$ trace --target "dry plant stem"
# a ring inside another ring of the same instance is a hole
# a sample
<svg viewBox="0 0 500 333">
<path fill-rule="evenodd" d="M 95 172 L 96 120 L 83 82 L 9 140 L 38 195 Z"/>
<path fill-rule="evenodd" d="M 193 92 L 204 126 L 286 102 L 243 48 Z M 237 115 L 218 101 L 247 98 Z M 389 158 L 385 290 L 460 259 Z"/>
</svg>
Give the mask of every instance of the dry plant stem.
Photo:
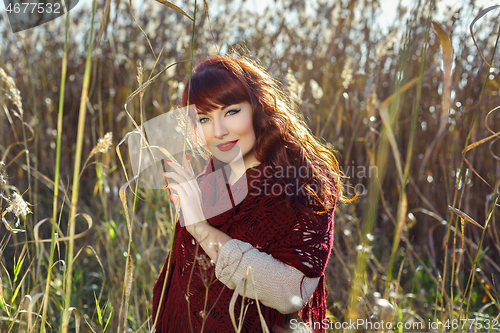
<svg viewBox="0 0 500 333">
<path fill-rule="evenodd" d="M 32 195 L 31 180 L 30 154 L 27 143 L 34 138 L 34 133 L 30 126 L 24 121 L 24 114 L 22 110 L 22 105 L 20 109 L 18 105 L 18 112 L 17 116 L 21 122 L 21 126 L 23 137 L 23 142 L 16 142 L 14 145 L 19 144 L 25 145 L 23 151 L 26 157 L 27 172 L 28 194 L 29 198 L 28 201 L 32 203 L 33 201 Z M 25 58 L 28 65 L 29 71 L 31 74 L 33 71 L 32 66 L 30 61 L 27 47 L 25 43 L 25 39 L 21 37 L 21 44 L 22 42 Z M 33 106 L 32 108 L 33 114 L 37 114 L 37 103 L 35 91 L 35 84 L 30 81 L 30 87 L 32 91 L 33 100 L 32 104 Z M 27 245 L 29 237 L 28 233 L 31 228 L 29 224 L 31 217 L 27 216 L 26 219 L 25 228 L 24 228 L 27 232 L 24 233 L 24 241 Z M 27 139 L 25 127 L 28 127 L 32 133 L 32 137 L 29 139 Z M 34 269 L 31 273 L 33 282 L 35 279 L 36 273 Z M 31 259 L 30 248 L 27 248 L 29 261 Z M 2 159 L 3 161 L 8 154 L 5 153 Z M 6 114 L 8 114 L 8 111 L 4 104 L 4 109 L 6 110 Z M 13 125 L 11 119 L 11 123 L 14 133 L 15 133 Z M 17 239 L 17 235 L 14 235 L 14 239 L 18 240 Z M 21 106 L 23 102 L 19 102 Z M 15 135 L 17 141 L 17 135 Z M 8 151 L 12 144 L 7 150 Z M 8 165 L 13 162 L 11 161 Z M 32 76 L 29 77 L 32 79 Z"/>
<path fill-rule="evenodd" d="M 191 314 L 189 298 L 190 283 L 191 283 L 195 267 L 196 261 L 196 259 L 198 255 L 199 245 L 200 247 L 199 243 L 196 243 L 195 253 L 194 256 L 194 260 L 191 270 L 187 286 L 186 294 L 188 295 L 188 320 L 190 328 L 191 333 L 195 332 L 194 331 L 192 325 Z"/>
<path fill-rule="evenodd" d="M 450 102 L 451 96 L 452 78 L 451 73 L 453 57 L 453 49 L 450 37 L 440 24 L 436 21 L 432 21 L 433 28 L 436 33 L 442 50 L 443 70 L 443 76 L 442 111 L 439 122 L 439 128 L 436 135 L 430 144 L 422 160 L 419 170 L 418 175 L 424 175 L 424 170 L 432 154 L 432 160 L 434 160 L 440 148 L 441 142 L 448 132 Z"/>
<path fill-rule="evenodd" d="M 124 280 L 124 286 L 120 306 L 117 331 L 121 332 L 125 330 L 130 297 L 131 286 L 133 277 L 133 266 L 131 253 L 132 233 L 132 227 L 135 216 L 137 202 L 139 198 L 138 193 L 139 182 L 137 181 L 135 185 L 132 210 L 132 218 L 130 218 L 128 213 L 126 195 L 122 199 L 127 221 L 128 237 L 127 251 L 126 268 Z M 144 91 L 141 91 L 139 95 L 140 119 L 140 133 L 144 133 L 143 102 Z M 139 86 L 142 86 L 143 76 L 142 64 L 139 68 L 139 73 L 137 76 Z M 141 147 L 144 145 L 149 146 L 147 141 L 143 134 L 141 137 Z M 142 148 L 139 153 L 139 170 L 141 170 L 142 160 Z M 131 2 L 129 2 L 130 8 L 132 8 Z"/>
<path fill-rule="evenodd" d="M 422 56 L 420 65 L 419 80 L 417 86 L 416 97 L 414 105 L 412 126 L 411 129 L 406 158 L 403 178 L 401 182 L 401 189 L 396 217 L 396 224 L 388 270 L 384 294 L 384 298 L 387 298 L 392 275 L 392 271 L 395 258 L 401 237 L 401 234 L 407 211 L 407 204 L 406 185 L 409 174 L 417 125 L 418 119 L 418 112 L 420 105 L 421 93 L 426 61 L 426 46 L 429 40 L 430 24 L 432 20 L 430 15 L 427 20 L 427 23 L 424 42 L 421 48 Z"/>
<path fill-rule="evenodd" d="M 118 323 L 118 332 L 124 331 L 126 326 L 129 301 L 130 297 L 131 285 L 133 277 L 133 265 L 131 253 L 132 235 L 132 227 L 135 215 L 137 202 L 139 198 L 137 193 L 139 185 L 139 181 L 137 181 L 135 185 L 132 210 L 132 216 L 129 222 L 129 212 L 125 209 L 125 214 L 127 214 L 128 241 L 127 246 L 126 273 L 125 271 L 124 284 L 120 307 Z M 141 91 L 139 95 L 140 121 L 140 132 L 144 133 L 143 101 L 144 91 Z M 139 154 L 139 170 L 141 169 L 142 159 L 142 148 Z M 137 77 L 139 86 L 142 84 L 142 71 Z M 141 134 L 141 148 L 144 142 L 148 146 L 148 144 L 145 137 Z M 123 202 L 124 208 L 127 204 L 126 195 Z M 132 8 L 131 2 L 129 2 L 130 8 Z"/>
<path fill-rule="evenodd" d="M 196 16 L 197 4 L 197 0 L 195 0 L 194 7 L 194 11 L 193 20 L 191 41 L 190 68 L 188 88 L 188 94 L 186 110 L 186 119 L 189 119 L 188 115 L 189 107 L 189 92 L 191 87 L 191 83 L 193 64 L 194 40 L 195 32 Z M 170 246 L 169 256 L 166 269 L 165 278 L 159 302 L 159 308 L 163 301 L 165 291 L 166 283 L 168 278 L 171 261 L 171 258 L 176 231 L 176 227 L 177 215 L 173 221 L 174 227 L 172 235 L 172 240 Z M 183 157 L 186 153 L 187 133 L 187 128 L 188 121 L 186 122 L 184 133 Z M 158 320 L 159 311 L 157 311 L 153 324 L 152 330 L 153 332 L 155 328 Z M 180 205 L 180 196 L 176 203 L 176 212 L 178 212 Z M 190 311 L 188 311 L 190 328 L 192 333 L 193 331 L 190 315 Z M 193 266 L 193 268 L 196 262 L 196 257 L 195 255 Z M 184 167 L 184 157 L 182 160 L 182 164 Z M 191 275 L 190 280 L 191 282 Z M 189 301 L 188 304 L 189 307 Z"/>
<path fill-rule="evenodd" d="M 461 265 L 461 261 L 456 261 L 456 244 L 458 228 L 457 229 L 458 219 L 455 219 L 455 228 L 453 236 L 453 245 L 452 258 L 451 267 L 450 290 L 450 297 L 452 300 L 455 299 L 453 287 L 453 283 L 454 279 L 457 279 L 457 291 L 459 292 L 458 278 L 455 274 L 455 269 L 458 275 L 459 268 Z M 459 202 L 462 202 L 462 199 L 465 192 L 467 181 L 469 177 L 469 173 L 467 169 L 464 179 L 461 193 L 460 197 Z M 463 226 L 463 218 L 461 218 L 462 232 L 462 251 L 466 251 L 463 245 L 464 241 Z M 449 308 L 448 310 L 451 314 L 453 304 L 452 302 L 448 302 Z"/>
<path fill-rule="evenodd" d="M 213 282 L 213 273 L 210 278 L 210 281 L 205 286 L 205 298 L 203 312 L 203 318 L 202 325 L 200 333 L 202 333 L 204 329 L 205 324 L 208 316 L 207 312 L 208 296 L 209 291 L 210 287 Z"/>
<path fill-rule="evenodd" d="M 88 96 L 88 91 L 90 79 L 92 49 L 93 45 L 93 40 L 94 20 L 96 8 L 96 0 L 93 3 L 91 25 L 87 55 L 82 90 L 80 103 L 78 127 L 75 158 L 75 162 L 73 176 L 72 195 L 69 220 L 68 224 L 69 234 L 69 246 L 67 258 L 67 264 L 65 290 L 64 309 L 67 309 L 63 312 L 61 329 L 62 333 L 68 333 L 69 314 L 68 310 L 70 306 L 72 287 L 72 277 L 73 261 L 74 247 L 75 225 L 75 220 L 78 200 L 79 180 L 84 131 L 85 127 L 86 109 L 86 104 Z"/>
<path fill-rule="evenodd" d="M 496 184 L 494 189 L 495 197 L 491 204 L 487 218 L 485 224 L 484 229 L 482 232 L 480 241 L 477 248 L 476 254 L 471 270 L 471 274 L 468 281 L 466 288 L 464 292 L 464 296 L 469 290 L 469 296 L 468 294 L 467 303 L 466 314 L 468 317 L 471 296 L 472 294 L 476 268 L 480 253 L 481 253 L 481 247 L 487 228 L 495 210 L 499 197 L 498 191 L 500 186 L 500 178 Z M 465 300 L 465 297 L 460 305 L 460 312 L 461 314 L 463 304 Z M 493 58 L 491 62 L 493 64 Z"/>
<path fill-rule="evenodd" d="M 450 219 L 446 236 L 444 241 L 445 245 L 445 251 L 443 271 L 442 281 L 440 290 L 442 295 L 444 292 L 446 278 L 449 241 L 451 227 L 454 221 L 455 214 L 452 213 Z M 484 92 L 488 81 L 488 75 L 485 75 L 485 77 L 482 88 L 479 98 L 469 130 L 464 146 L 464 150 L 468 147 L 473 128 L 477 118 L 483 97 Z M 461 179 L 463 174 L 464 168 L 464 163 L 465 156 L 462 157 L 459 174 L 456 181 L 454 197 L 452 207 L 455 207 Z M 494 58 L 500 36 L 500 29 L 499 29 L 494 47 L 493 48 L 491 60 L 490 62 L 493 63 Z M 441 296 L 440 300 L 441 306 L 441 310 L 443 306 L 443 300 Z M 461 309 L 465 300 L 463 299 L 460 307 Z M 483 236 L 486 229 L 486 224 L 483 232 Z M 490 69 L 492 67 L 488 67 L 488 74 Z M 478 247 L 478 254 L 480 249 L 479 247 Z M 460 210 L 460 204 L 458 208 Z M 466 314 L 468 319 L 468 312 L 467 314 Z M 433 318 L 434 321 L 437 318 Z M 437 303 L 436 306 L 437 309 Z"/>
<path fill-rule="evenodd" d="M 132 227 L 134 220 L 136 209 L 137 202 L 139 198 L 137 193 L 139 184 L 138 180 L 135 185 L 132 210 L 132 216 L 129 222 L 127 220 L 128 236 L 127 250 L 126 269 L 126 273 L 124 279 L 124 284 L 119 315 L 119 319 L 118 332 L 125 330 L 126 323 L 127 319 L 128 308 L 131 286 L 133 275 L 133 266 L 131 253 L 132 233 Z M 140 102 L 140 117 L 141 133 L 144 133 L 143 128 L 144 121 L 143 116 L 142 108 L 143 92 L 141 92 L 139 100 Z M 140 164 L 139 165 L 139 171 L 142 163 L 142 148 L 139 157 Z M 141 148 L 145 140 L 144 136 L 141 136 Z M 124 205 L 127 205 L 126 199 L 125 197 Z M 128 215 L 128 210 L 124 213 Z"/>
<path fill-rule="evenodd" d="M 26 162 L 27 168 L 28 192 L 29 202 L 33 203 L 32 195 L 31 182 L 31 178 L 30 153 L 28 147 L 27 142 L 32 140 L 27 140 L 25 126 L 27 125 L 24 121 L 23 115 L 21 112 L 22 129 L 23 139 L 23 143 L 25 148 Z M 33 99 L 33 114 L 37 114 L 37 101 L 35 91 L 35 84 L 36 83 L 32 82 L 31 87 Z M 26 45 L 24 43 L 24 39 L 22 39 L 23 46 L 26 53 L 26 60 L 28 64 L 28 67 L 31 73 L 33 73 L 32 64 L 28 57 Z M 28 242 L 28 232 L 24 232 L 25 242 Z M 35 281 L 35 271 L 32 272 L 33 281 Z M 25 230 L 30 230 L 32 226 L 26 226 Z M 28 258 L 31 260 L 30 252 L 28 247 Z M 27 216 L 27 222 L 31 218 Z"/>
<path fill-rule="evenodd" d="M 69 13 L 66 13 L 65 38 L 64 48 L 62 62 L 61 77 L 58 116 L 57 127 L 57 136 L 56 159 L 55 169 L 53 207 L 50 252 L 47 275 L 45 294 L 43 300 L 43 305 L 42 320 L 40 329 L 40 333 L 44 333 L 47 313 L 48 302 L 50 294 L 50 285 L 52 273 L 52 267 L 55 247 L 54 246 L 56 226 L 57 217 L 59 188 L 60 166 L 61 145 L 61 141 L 63 122 L 63 112 L 65 87 L 67 68 L 67 51 L 69 22 Z"/>
<path fill-rule="evenodd" d="M 104 220 L 107 224 L 108 220 L 108 206 L 107 197 L 104 191 L 102 178 L 104 173 L 102 168 L 105 163 L 105 156 L 101 155 L 99 158 L 98 165 L 101 168 L 97 170 L 98 175 L 99 193 L 101 201 L 103 208 Z M 102 97 L 102 72 L 103 60 L 99 58 L 99 62 L 98 92 L 99 118 L 99 137 L 103 138 L 105 134 L 104 131 L 104 127 Z M 106 1 L 106 9 L 109 10 L 109 5 L 110 1 Z M 99 45 L 99 39 L 98 37 L 97 45 Z M 100 172 L 98 170 L 102 170 Z"/>
<path fill-rule="evenodd" d="M 196 14 L 197 4 L 197 0 L 195 0 L 194 6 L 194 10 L 192 30 L 190 61 L 190 71 L 189 76 L 188 91 L 186 111 L 186 119 L 184 131 L 183 155 L 184 157 L 186 153 L 187 135 L 188 123 L 189 115 L 188 117 L 190 103 L 189 94 L 190 96 L 192 74 L 193 64 L 194 40 L 195 32 Z M 196 264 L 196 258 L 199 246 L 199 243 L 197 243 L 196 253 L 193 262 L 193 269 L 190 276 L 188 284 L 188 291 L 191 280 L 194 268 Z M 188 319 L 191 331 L 193 332 L 191 317 L 191 311 L 188 311 Z M 177 204 L 179 207 L 181 198 L 178 196 Z M 205 323 L 205 317 L 202 325 L 201 332 L 203 332 L 203 327 Z M 186 159 L 182 158 L 182 165 L 184 166 L 184 160 Z M 171 236 L 174 240 L 175 233 Z M 208 294 L 207 293 L 205 300 L 206 302 Z M 189 301 L 188 303 L 188 310 L 189 308 Z M 175 210 L 178 211 L 178 208 Z M 173 240 L 172 243 L 173 246 Z"/>
</svg>

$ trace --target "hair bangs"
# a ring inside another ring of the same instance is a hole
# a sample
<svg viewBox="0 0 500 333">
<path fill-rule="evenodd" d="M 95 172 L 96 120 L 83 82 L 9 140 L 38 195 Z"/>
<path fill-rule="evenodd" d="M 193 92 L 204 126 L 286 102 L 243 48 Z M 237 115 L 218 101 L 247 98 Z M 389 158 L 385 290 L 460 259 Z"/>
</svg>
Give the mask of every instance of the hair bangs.
<svg viewBox="0 0 500 333">
<path fill-rule="evenodd" d="M 244 101 L 251 102 L 250 97 L 244 84 L 233 74 L 226 69 L 210 67 L 198 69 L 192 76 L 190 93 L 189 94 L 189 104 L 192 105 L 194 104 L 198 110 L 208 112 L 219 107 L 240 103 Z M 183 95 L 183 105 L 187 106 L 187 88 Z"/>
</svg>

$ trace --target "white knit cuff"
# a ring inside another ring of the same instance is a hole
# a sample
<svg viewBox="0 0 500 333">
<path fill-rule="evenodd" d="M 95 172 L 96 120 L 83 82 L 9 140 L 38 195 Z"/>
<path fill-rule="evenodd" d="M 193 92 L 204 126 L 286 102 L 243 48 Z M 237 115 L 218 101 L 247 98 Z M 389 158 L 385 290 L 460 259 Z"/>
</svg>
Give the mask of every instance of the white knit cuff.
<svg viewBox="0 0 500 333">
<path fill-rule="evenodd" d="M 291 313 L 301 310 L 314 292 L 319 281 L 319 277 L 315 278 L 311 278 L 305 277 L 301 271 L 274 258 L 269 254 L 260 251 L 248 243 L 236 239 L 232 239 L 225 244 L 219 253 L 215 269 L 216 277 L 229 288 L 234 290 L 241 281 L 246 278 L 247 267 L 251 267 L 254 284 L 247 280 L 245 297 L 255 299 L 255 293 L 261 303 L 275 309 L 284 314 Z M 240 293 L 243 297 L 243 289 Z"/>
<path fill-rule="evenodd" d="M 242 269 L 238 269 L 242 264 L 242 257 L 244 253 L 255 248 L 250 244 L 236 239 L 231 239 L 225 243 L 219 252 L 215 270 L 216 277 L 229 288 L 234 290 L 238 284 L 234 281 L 239 281 L 246 277 L 246 267 Z M 244 275 L 241 274 L 243 270 L 245 271 Z"/>
</svg>

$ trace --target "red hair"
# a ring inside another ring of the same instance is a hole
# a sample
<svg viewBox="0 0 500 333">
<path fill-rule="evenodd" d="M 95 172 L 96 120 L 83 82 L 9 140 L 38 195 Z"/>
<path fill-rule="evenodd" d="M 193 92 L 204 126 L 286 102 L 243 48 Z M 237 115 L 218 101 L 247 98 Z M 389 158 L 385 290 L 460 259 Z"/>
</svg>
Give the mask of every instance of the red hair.
<svg viewBox="0 0 500 333">
<path fill-rule="evenodd" d="M 308 177 L 299 179 L 305 190 L 316 199 L 317 203 L 327 209 L 334 208 L 337 198 L 344 202 L 355 200 L 344 197 L 342 193 L 343 187 L 338 163 L 333 150 L 329 145 L 321 143 L 311 133 L 301 114 L 293 110 L 291 100 L 279 83 L 275 80 L 257 63 L 245 57 L 234 58 L 219 55 L 208 58 L 194 68 L 189 89 L 189 77 L 186 82 L 182 98 L 182 106 L 191 105 L 195 104 L 197 109 L 208 112 L 221 106 L 236 104 L 246 101 L 253 105 L 253 122 L 256 139 L 254 150 L 255 157 L 261 162 L 268 162 L 274 166 L 301 168 L 306 167 L 308 171 Z M 294 201 L 305 208 L 305 200 L 298 194 Z M 318 188 L 316 192 L 312 187 Z"/>
</svg>

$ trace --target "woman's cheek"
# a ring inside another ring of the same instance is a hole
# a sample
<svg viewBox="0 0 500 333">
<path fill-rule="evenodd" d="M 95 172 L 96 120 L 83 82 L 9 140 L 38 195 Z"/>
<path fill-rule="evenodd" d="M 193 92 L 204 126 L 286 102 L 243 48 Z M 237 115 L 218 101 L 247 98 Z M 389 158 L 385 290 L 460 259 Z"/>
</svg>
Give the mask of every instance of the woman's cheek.
<svg viewBox="0 0 500 333">
<path fill-rule="evenodd" d="M 253 130 L 253 126 L 252 123 L 248 124 L 249 123 L 240 121 L 233 125 L 232 128 L 233 133 L 240 135 L 245 135 L 249 133 L 249 132 Z"/>
</svg>

